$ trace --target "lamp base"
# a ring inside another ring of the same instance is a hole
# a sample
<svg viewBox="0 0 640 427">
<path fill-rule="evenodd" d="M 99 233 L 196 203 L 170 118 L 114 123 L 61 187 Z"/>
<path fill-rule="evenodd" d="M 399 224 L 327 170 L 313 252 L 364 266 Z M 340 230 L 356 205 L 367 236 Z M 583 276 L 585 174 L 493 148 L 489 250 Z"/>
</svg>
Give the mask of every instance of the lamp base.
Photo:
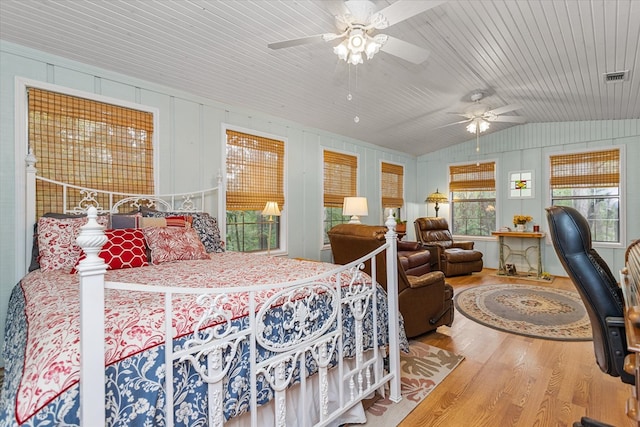
<svg viewBox="0 0 640 427">
<path fill-rule="evenodd" d="M 348 223 L 351 224 L 361 224 L 361 222 L 359 216 L 355 215 L 353 215 Z"/>
</svg>

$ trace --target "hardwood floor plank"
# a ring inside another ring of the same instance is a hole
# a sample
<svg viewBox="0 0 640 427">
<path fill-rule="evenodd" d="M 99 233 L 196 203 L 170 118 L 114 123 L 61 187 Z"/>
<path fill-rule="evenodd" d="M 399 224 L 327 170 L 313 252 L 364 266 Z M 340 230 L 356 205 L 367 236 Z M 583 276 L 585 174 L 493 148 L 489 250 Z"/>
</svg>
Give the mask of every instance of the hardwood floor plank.
<svg viewBox="0 0 640 427">
<path fill-rule="evenodd" d="M 465 359 L 399 426 L 486 427 L 570 426 L 584 415 L 618 427 L 632 427 L 636 424 L 625 415 L 625 402 L 631 394 L 631 387 L 601 372 L 596 364 L 592 342 L 566 342 L 531 338 L 495 330 L 472 321 L 456 312 L 453 327 L 440 327 L 437 331 L 418 338 L 422 342 L 464 355 Z M 568 278 L 557 278 L 551 283 L 542 283 L 492 275 L 495 270 L 485 270 L 469 276 L 446 278 L 456 293 L 471 286 L 500 283 L 526 283 L 563 289 L 575 290 Z"/>
</svg>

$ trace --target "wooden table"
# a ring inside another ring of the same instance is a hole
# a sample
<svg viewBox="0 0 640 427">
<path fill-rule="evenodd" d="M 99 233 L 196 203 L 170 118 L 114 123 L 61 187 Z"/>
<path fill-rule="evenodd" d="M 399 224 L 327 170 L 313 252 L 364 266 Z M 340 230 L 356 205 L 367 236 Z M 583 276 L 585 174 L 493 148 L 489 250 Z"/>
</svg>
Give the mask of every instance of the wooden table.
<svg viewBox="0 0 640 427">
<path fill-rule="evenodd" d="M 628 373 L 634 375 L 636 380 L 631 395 L 626 404 L 626 412 L 629 418 L 636 422 L 636 426 L 640 426 L 640 405 L 638 398 L 640 391 L 640 277 L 640 247 L 635 247 L 627 253 L 628 258 L 625 266 L 620 273 L 620 284 L 623 292 L 624 300 L 624 310 L 625 330 L 627 341 L 627 346 L 630 353 L 625 358 L 624 370 Z"/>
<path fill-rule="evenodd" d="M 495 231 L 491 234 L 498 237 L 499 245 L 499 265 L 498 274 L 507 274 L 506 267 L 506 261 L 513 256 L 520 256 L 526 261 L 529 267 L 529 272 L 536 272 L 536 277 L 541 278 L 543 273 L 541 253 L 541 240 L 545 237 L 545 233 L 541 232 Z M 513 238 L 536 239 L 536 245 L 529 246 L 523 250 L 512 250 L 504 241 L 504 237 Z M 530 253 L 535 250 L 537 251 L 537 267 L 533 266 L 529 258 Z M 505 256 L 505 250 L 509 253 Z"/>
</svg>

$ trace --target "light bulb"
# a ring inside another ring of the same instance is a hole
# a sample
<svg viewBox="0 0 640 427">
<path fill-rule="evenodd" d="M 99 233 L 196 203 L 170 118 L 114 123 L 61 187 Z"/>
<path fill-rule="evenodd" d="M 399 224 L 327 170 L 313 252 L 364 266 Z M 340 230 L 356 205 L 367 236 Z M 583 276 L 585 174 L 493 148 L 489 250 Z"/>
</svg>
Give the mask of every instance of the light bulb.
<svg viewBox="0 0 640 427">
<path fill-rule="evenodd" d="M 362 54 L 360 53 L 353 53 L 353 51 L 349 57 L 349 61 L 348 62 L 354 65 L 362 64 L 363 62 Z"/>
<path fill-rule="evenodd" d="M 343 42 L 339 44 L 340 45 L 334 47 L 334 53 L 341 59 L 347 62 L 349 51 L 344 40 Z"/>
<path fill-rule="evenodd" d="M 365 36 L 363 31 L 359 29 L 352 30 L 348 39 L 348 47 L 352 54 L 356 53 L 360 53 L 364 51 L 365 47 Z"/>
<path fill-rule="evenodd" d="M 471 133 L 475 133 L 476 131 L 476 123 L 474 122 L 472 122 L 468 124 L 466 129 Z"/>
</svg>

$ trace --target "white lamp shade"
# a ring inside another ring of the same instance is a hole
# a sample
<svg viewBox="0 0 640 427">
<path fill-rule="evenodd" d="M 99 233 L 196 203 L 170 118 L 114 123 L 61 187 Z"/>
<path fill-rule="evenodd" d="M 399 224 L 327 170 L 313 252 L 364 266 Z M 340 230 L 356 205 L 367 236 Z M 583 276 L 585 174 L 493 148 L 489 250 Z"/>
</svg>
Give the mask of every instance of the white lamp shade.
<svg viewBox="0 0 640 427">
<path fill-rule="evenodd" d="M 273 201 L 268 201 L 265 206 L 265 207 L 262 212 L 263 217 L 264 216 L 279 216 L 281 215 L 277 202 Z"/>
<path fill-rule="evenodd" d="M 360 215 L 364 216 L 368 215 L 368 208 L 367 201 L 366 197 L 345 197 L 343 204 L 343 215 Z"/>
<path fill-rule="evenodd" d="M 368 216 L 368 210 L 367 199 L 364 197 L 345 197 L 343 203 L 343 215 L 348 216 L 352 216 L 350 223 L 360 223 L 359 216 Z"/>
</svg>

